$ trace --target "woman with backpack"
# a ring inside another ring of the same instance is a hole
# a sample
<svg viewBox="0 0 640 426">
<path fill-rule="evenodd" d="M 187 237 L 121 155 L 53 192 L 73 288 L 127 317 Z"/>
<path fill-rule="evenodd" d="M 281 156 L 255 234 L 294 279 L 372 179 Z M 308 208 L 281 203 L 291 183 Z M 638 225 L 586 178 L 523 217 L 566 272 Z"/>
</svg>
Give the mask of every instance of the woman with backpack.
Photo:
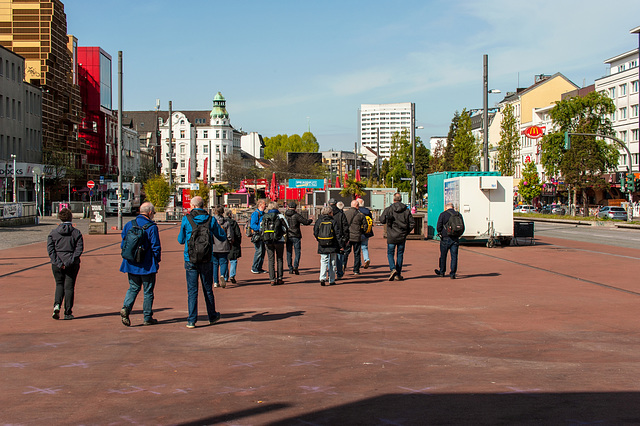
<svg viewBox="0 0 640 426">
<path fill-rule="evenodd" d="M 228 255 L 231 249 L 231 241 L 232 237 L 230 223 L 224 216 L 224 206 L 219 206 L 215 208 L 213 217 L 214 217 L 220 226 L 225 232 L 227 237 L 224 241 L 220 241 L 214 238 L 212 261 L 213 263 L 213 280 L 215 288 L 219 287 L 226 288 L 226 280 L 229 276 L 228 267 Z"/>
<path fill-rule="evenodd" d="M 232 283 L 236 284 L 236 274 L 238 258 L 241 258 L 241 251 L 242 233 L 238 224 L 230 210 L 227 210 L 226 217 L 229 224 L 231 239 L 231 247 L 228 254 L 229 266 L 228 278 Z"/>
<path fill-rule="evenodd" d="M 341 249 L 342 236 L 340 232 L 341 228 L 334 220 L 332 207 L 327 206 L 322 208 L 320 215 L 314 225 L 314 236 L 318 242 L 318 252 L 321 256 L 320 275 L 319 279 L 321 286 L 330 285 L 335 285 L 337 270 L 337 257 Z"/>
<path fill-rule="evenodd" d="M 267 213 L 263 215 L 260 229 L 262 240 L 265 245 L 268 257 L 270 284 L 273 286 L 283 284 L 283 260 L 286 233 L 288 228 L 288 224 L 284 215 L 279 212 L 277 202 L 270 202 L 267 209 Z"/>
</svg>

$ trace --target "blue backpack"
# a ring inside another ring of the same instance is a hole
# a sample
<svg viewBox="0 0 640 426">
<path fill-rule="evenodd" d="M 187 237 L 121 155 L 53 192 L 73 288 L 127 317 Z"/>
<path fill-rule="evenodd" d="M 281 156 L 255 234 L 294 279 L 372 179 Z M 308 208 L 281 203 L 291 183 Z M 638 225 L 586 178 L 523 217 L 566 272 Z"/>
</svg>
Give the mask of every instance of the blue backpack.
<svg viewBox="0 0 640 426">
<path fill-rule="evenodd" d="M 139 264 L 143 262 L 149 245 L 146 230 L 154 223 L 150 222 L 140 228 L 135 218 L 130 222 L 132 226 L 125 235 L 122 246 L 121 253 L 122 258 L 130 262 Z"/>
</svg>

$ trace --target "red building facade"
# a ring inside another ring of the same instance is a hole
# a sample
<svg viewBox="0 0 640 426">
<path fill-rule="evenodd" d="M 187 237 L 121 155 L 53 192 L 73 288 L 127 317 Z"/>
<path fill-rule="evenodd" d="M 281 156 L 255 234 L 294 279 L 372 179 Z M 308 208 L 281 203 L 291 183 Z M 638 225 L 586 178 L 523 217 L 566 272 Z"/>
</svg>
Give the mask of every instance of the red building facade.
<svg viewBox="0 0 640 426">
<path fill-rule="evenodd" d="M 84 139 L 89 147 L 87 151 L 87 166 L 89 173 L 89 178 L 95 178 L 101 176 L 117 174 L 117 152 L 115 143 L 116 139 L 115 130 L 117 125 L 114 116 L 112 101 L 112 57 L 99 47 L 78 47 L 78 81 L 80 88 L 84 118 L 79 127 L 79 137 Z"/>
</svg>

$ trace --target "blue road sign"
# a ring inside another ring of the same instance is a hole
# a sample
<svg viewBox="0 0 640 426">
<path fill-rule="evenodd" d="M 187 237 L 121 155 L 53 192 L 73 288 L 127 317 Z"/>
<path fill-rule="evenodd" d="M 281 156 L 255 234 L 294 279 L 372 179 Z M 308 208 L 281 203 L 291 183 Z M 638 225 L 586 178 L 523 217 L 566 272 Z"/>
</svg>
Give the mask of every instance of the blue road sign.
<svg viewBox="0 0 640 426">
<path fill-rule="evenodd" d="M 302 188 L 323 189 L 324 187 L 324 179 L 289 179 L 288 184 L 289 188 Z"/>
</svg>

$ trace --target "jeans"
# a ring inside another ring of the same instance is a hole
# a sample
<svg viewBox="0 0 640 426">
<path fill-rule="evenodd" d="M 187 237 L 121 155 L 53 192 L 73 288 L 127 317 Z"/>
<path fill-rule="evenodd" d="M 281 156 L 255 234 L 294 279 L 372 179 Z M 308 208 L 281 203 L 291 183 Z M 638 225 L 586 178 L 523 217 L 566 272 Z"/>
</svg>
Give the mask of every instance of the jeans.
<svg viewBox="0 0 640 426">
<path fill-rule="evenodd" d="M 345 263 L 344 256 L 344 254 L 338 253 L 336 255 L 336 274 L 338 278 L 342 278 L 344 274 L 343 264 Z"/>
<path fill-rule="evenodd" d="M 237 267 L 238 259 L 233 259 L 235 260 L 229 260 L 229 270 L 228 275 L 231 277 L 235 277 Z M 230 277 L 225 277 L 225 279 L 229 278 Z"/>
<path fill-rule="evenodd" d="M 332 253 L 328 254 L 321 254 L 320 277 L 319 276 L 320 281 L 327 281 L 331 284 L 335 283 L 336 273 L 336 262 L 338 254 L 336 253 Z"/>
<path fill-rule="evenodd" d="M 296 237 L 288 237 L 286 242 L 287 262 L 288 267 L 289 271 L 291 271 L 298 268 L 300 259 L 301 247 L 301 239 Z M 292 261 L 292 250 L 294 251 L 295 255 L 293 259 L 293 264 Z"/>
<path fill-rule="evenodd" d="M 218 284 L 220 276 L 224 277 L 225 280 L 227 280 L 229 276 L 228 269 L 228 261 L 227 259 L 228 253 L 215 253 L 214 251 L 212 258 L 212 264 L 213 268 L 212 273 L 214 283 Z"/>
<path fill-rule="evenodd" d="M 265 245 L 262 240 L 254 243 L 255 250 L 253 262 L 252 267 L 252 271 L 256 272 L 263 270 L 263 265 L 265 254 Z"/>
<path fill-rule="evenodd" d="M 144 298 L 143 301 L 143 309 L 144 321 L 150 321 L 153 317 L 153 312 L 152 308 L 154 299 L 154 291 L 156 280 L 156 273 L 145 275 L 140 275 L 128 273 L 129 284 L 130 286 L 125 296 L 123 307 L 127 309 L 128 312 L 131 312 L 137 296 L 141 289 L 143 289 Z"/>
<path fill-rule="evenodd" d="M 368 245 L 369 238 L 362 234 L 361 239 L 361 246 L 362 256 L 364 261 L 370 260 L 369 256 Z"/>
<path fill-rule="evenodd" d="M 57 266 L 52 264 L 52 270 L 56 286 L 54 301 L 54 305 L 62 305 L 64 299 L 64 315 L 71 315 L 74 302 L 74 294 L 75 284 L 79 270 L 79 264 L 74 264 L 62 269 Z"/>
<path fill-rule="evenodd" d="M 269 273 L 270 281 L 274 282 L 274 281 L 278 280 L 279 281 L 283 279 L 283 263 L 284 247 L 284 243 L 275 243 L 273 244 L 266 245 L 266 249 L 268 257 L 269 269 Z M 277 272 L 276 269 L 276 261 L 277 263 Z"/>
<path fill-rule="evenodd" d="M 459 241 L 447 237 L 440 239 L 440 250 L 439 269 L 441 274 L 444 274 L 446 270 L 447 256 L 448 252 L 451 251 L 450 275 L 455 275 L 457 272 L 458 255 L 459 245 Z"/>
<path fill-rule="evenodd" d="M 402 270 L 403 262 L 403 257 L 405 249 L 405 242 L 400 244 L 387 244 L 387 253 L 389 265 L 391 271 L 396 270 L 397 274 L 401 274 Z M 395 252 L 397 247 L 397 259 L 394 259 Z"/>
<path fill-rule="evenodd" d="M 197 323 L 198 305 L 198 277 L 200 277 L 209 321 L 214 320 L 216 315 L 215 302 L 212 286 L 213 278 L 213 263 L 209 262 L 196 264 L 185 261 L 184 268 L 185 266 L 188 295 L 188 315 L 187 322 L 193 324 Z"/>
<path fill-rule="evenodd" d="M 361 242 L 353 242 L 349 241 L 344 251 L 343 263 L 343 267 L 346 271 L 349 255 L 353 249 L 354 259 L 353 273 L 360 273 L 361 261 Z"/>
</svg>

